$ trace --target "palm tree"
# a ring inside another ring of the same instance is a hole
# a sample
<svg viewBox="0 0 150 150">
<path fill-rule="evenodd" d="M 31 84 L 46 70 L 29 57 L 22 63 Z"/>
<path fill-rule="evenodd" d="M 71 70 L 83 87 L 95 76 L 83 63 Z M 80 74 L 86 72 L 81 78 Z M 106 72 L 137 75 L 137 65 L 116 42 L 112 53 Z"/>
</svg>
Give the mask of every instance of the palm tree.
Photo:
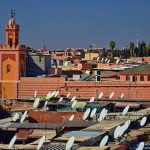
<svg viewBox="0 0 150 150">
<path fill-rule="evenodd" d="M 115 48 L 116 44 L 114 41 L 111 41 L 109 44 L 110 48 L 113 50 Z"/>
<path fill-rule="evenodd" d="M 134 56 L 134 50 L 135 46 L 133 42 L 130 42 L 129 45 L 130 52 L 130 56 Z"/>
</svg>

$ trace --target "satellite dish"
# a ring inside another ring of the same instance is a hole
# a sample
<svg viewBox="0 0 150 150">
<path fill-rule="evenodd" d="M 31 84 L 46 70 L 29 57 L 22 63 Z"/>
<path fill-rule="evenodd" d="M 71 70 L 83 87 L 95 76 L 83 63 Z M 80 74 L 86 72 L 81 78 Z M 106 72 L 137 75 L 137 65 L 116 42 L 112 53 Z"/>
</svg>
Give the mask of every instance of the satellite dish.
<svg viewBox="0 0 150 150">
<path fill-rule="evenodd" d="M 66 145 L 66 150 L 70 150 L 72 147 L 74 143 L 75 139 L 75 137 L 73 135 L 68 141 Z"/>
<path fill-rule="evenodd" d="M 63 97 L 60 97 L 59 101 L 57 102 L 62 102 L 63 101 Z"/>
<path fill-rule="evenodd" d="M 19 119 L 19 113 L 15 113 L 15 114 L 12 119 L 14 122 L 18 119 Z"/>
<path fill-rule="evenodd" d="M 44 105 L 44 109 L 47 105 L 48 103 L 48 101 L 45 101 Z"/>
<path fill-rule="evenodd" d="M 37 150 L 40 150 L 46 138 L 47 137 L 43 136 L 40 138 L 39 144 L 38 142 Z"/>
<path fill-rule="evenodd" d="M 124 123 L 125 130 L 127 130 L 129 127 L 131 122 L 132 121 L 128 120 Z"/>
<path fill-rule="evenodd" d="M 102 63 L 104 60 L 104 58 L 102 58 L 101 61 Z"/>
<path fill-rule="evenodd" d="M 109 136 L 107 135 L 104 137 L 103 138 L 100 143 L 100 147 L 105 146 L 108 141 Z"/>
<path fill-rule="evenodd" d="M 120 133 L 122 129 L 120 126 L 117 126 L 114 132 L 114 138 L 117 139 L 120 135 Z"/>
<path fill-rule="evenodd" d="M 89 107 L 85 112 L 83 116 L 83 120 L 86 120 L 87 119 L 89 115 L 91 110 L 90 109 Z"/>
<path fill-rule="evenodd" d="M 71 115 L 70 119 L 69 117 L 69 121 L 72 121 L 74 119 L 74 115 Z"/>
<path fill-rule="evenodd" d="M 110 62 L 110 58 L 107 62 L 108 65 Z"/>
<path fill-rule="evenodd" d="M 77 103 L 77 100 L 75 100 L 72 104 L 71 108 L 72 107 L 73 109 Z"/>
<path fill-rule="evenodd" d="M 100 113 L 100 115 L 98 119 L 98 122 L 102 121 L 106 116 L 108 112 L 108 110 L 104 108 L 103 109 Z"/>
<path fill-rule="evenodd" d="M 70 91 L 67 95 L 67 99 L 70 95 Z"/>
<path fill-rule="evenodd" d="M 105 61 L 106 63 L 108 60 L 108 58 L 106 58 Z"/>
<path fill-rule="evenodd" d="M 33 104 L 33 108 L 37 108 L 39 104 L 40 98 L 36 98 Z"/>
<path fill-rule="evenodd" d="M 98 108 L 94 108 L 91 112 L 90 117 L 93 118 L 95 116 L 97 109 Z"/>
<path fill-rule="evenodd" d="M 126 106 L 123 111 L 122 114 L 122 115 L 126 115 L 129 109 L 129 106 Z"/>
<path fill-rule="evenodd" d="M 48 92 L 47 96 L 46 97 L 47 99 L 51 98 L 51 92 Z"/>
<path fill-rule="evenodd" d="M 99 61 L 100 57 L 97 57 L 97 61 Z"/>
<path fill-rule="evenodd" d="M 94 99 L 96 98 L 92 97 L 91 98 L 89 101 L 90 103 L 94 102 Z"/>
<path fill-rule="evenodd" d="M 116 64 L 118 64 L 120 60 L 119 57 L 116 62 Z"/>
<path fill-rule="evenodd" d="M 126 128 L 123 124 L 123 126 L 121 126 L 121 128 L 119 136 L 120 137 L 123 135 L 126 130 Z"/>
<path fill-rule="evenodd" d="M 57 97 L 59 95 L 59 91 L 56 91 L 54 97 Z"/>
<path fill-rule="evenodd" d="M 16 134 L 11 140 L 8 146 L 8 149 L 12 149 L 12 147 L 14 144 L 17 138 Z"/>
<path fill-rule="evenodd" d="M 112 99 L 114 95 L 114 92 L 112 92 L 109 97 L 109 99 Z"/>
<path fill-rule="evenodd" d="M 98 95 L 98 99 L 101 99 L 103 96 L 103 92 L 100 92 L 99 97 Z"/>
<path fill-rule="evenodd" d="M 101 115 L 98 119 L 98 123 L 99 122 L 103 120 L 102 116 Z"/>
<path fill-rule="evenodd" d="M 71 102 L 75 101 L 76 97 L 75 95 L 73 98 L 72 96 Z"/>
<path fill-rule="evenodd" d="M 143 117 L 140 122 L 140 126 L 144 126 L 147 120 L 147 117 Z"/>
<path fill-rule="evenodd" d="M 124 97 L 124 93 L 122 93 L 120 97 L 122 99 Z"/>
<path fill-rule="evenodd" d="M 34 93 L 34 97 L 37 97 L 37 91 L 35 89 Z"/>
<path fill-rule="evenodd" d="M 138 150 L 143 150 L 144 148 L 144 142 L 140 142 L 137 148 L 135 149 Z"/>
<path fill-rule="evenodd" d="M 25 111 L 21 118 L 20 122 L 22 123 L 25 119 L 27 114 L 27 111 Z"/>
</svg>

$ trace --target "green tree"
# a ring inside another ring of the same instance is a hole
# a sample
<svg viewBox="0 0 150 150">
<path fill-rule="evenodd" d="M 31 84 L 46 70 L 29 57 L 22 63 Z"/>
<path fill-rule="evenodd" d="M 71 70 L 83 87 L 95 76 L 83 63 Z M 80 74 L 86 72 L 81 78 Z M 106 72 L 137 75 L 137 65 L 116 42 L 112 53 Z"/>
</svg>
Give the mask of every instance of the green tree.
<svg viewBox="0 0 150 150">
<path fill-rule="evenodd" d="M 115 48 L 116 44 L 114 41 L 110 41 L 109 45 L 112 50 Z"/>
<path fill-rule="evenodd" d="M 143 40 L 142 43 L 140 45 L 140 57 L 142 57 L 146 55 L 146 44 Z"/>
<path fill-rule="evenodd" d="M 147 56 L 150 56 L 150 43 L 148 44 L 146 50 L 147 48 Z"/>
<path fill-rule="evenodd" d="M 130 56 L 134 56 L 134 52 L 135 46 L 133 42 L 130 42 L 129 45 L 130 52 Z"/>
</svg>

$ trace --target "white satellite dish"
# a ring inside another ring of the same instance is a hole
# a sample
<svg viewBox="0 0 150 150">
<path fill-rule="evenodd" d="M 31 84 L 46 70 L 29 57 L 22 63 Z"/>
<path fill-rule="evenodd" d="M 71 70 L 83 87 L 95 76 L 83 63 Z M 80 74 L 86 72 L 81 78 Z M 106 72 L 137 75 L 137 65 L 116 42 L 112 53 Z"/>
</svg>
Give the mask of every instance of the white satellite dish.
<svg viewBox="0 0 150 150">
<path fill-rule="evenodd" d="M 83 116 L 83 120 L 86 120 L 87 119 L 89 115 L 91 110 L 90 109 L 89 107 L 85 112 Z"/>
<path fill-rule="evenodd" d="M 37 97 L 37 91 L 35 89 L 34 93 L 34 97 Z"/>
<path fill-rule="evenodd" d="M 100 143 L 100 147 L 105 146 L 107 144 L 109 136 L 107 135 L 104 137 L 103 138 Z"/>
<path fill-rule="evenodd" d="M 124 97 L 124 93 L 122 93 L 120 97 L 122 99 Z"/>
<path fill-rule="evenodd" d="M 109 99 L 112 99 L 114 95 L 114 92 L 112 92 L 109 97 Z"/>
<path fill-rule="evenodd" d="M 66 145 L 66 150 L 70 150 L 72 147 L 74 143 L 75 139 L 75 137 L 73 135 L 68 141 Z"/>
<path fill-rule="evenodd" d="M 47 105 L 48 103 L 48 101 L 45 101 L 44 105 L 44 109 Z"/>
<path fill-rule="evenodd" d="M 131 122 L 132 121 L 128 120 L 124 123 L 125 130 L 127 130 L 129 127 Z"/>
<path fill-rule="evenodd" d="M 120 60 L 119 57 L 116 61 L 116 64 L 118 64 Z"/>
<path fill-rule="evenodd" d="M 62 102 L 63 101 L 63 97 L 60 97 L 59 101 L 57 102 Z"/>
<path fill-rule="evenodd" d="M 102 58 L 101 61 L 102 63 L 104 60 L 104 58 Z"/>
<path fill-rule="evenodd" d="M 123 111 L 122 114 L 122 115 L 126 115 L 129 109 L 129 106 L 126 106 Z"/>
<path fill-rule="evenodd" d="M 73 98 L 72 96 L 71 102 L 75 101 L 76 97 L 75 95 Z"/>
<path fill-rule="evenodd" d="M 98 108 L 94 108 L 91 112 L 90 117 L 93 118 L 95 116 L 97 109 Z"/>
<path fill-rule="evenodd" d="M 107 62 L 108 65 L 110 62 L 110 58 Z"/>
<path fill-rule="evenodd" d="M 106 63 L 108 60 L 108 58 L 106 58 L 105 61 Z"/>
<path fill-rule="evenodd" d="M 100 57 L 97 57 L 97 61 L 99 61 Z"/>
<path fill-rule="evenodd" d="M 100 92 L 99 97 L 98 95 L 98 99 L 101 99 L 103 96 L 103 92 Z"/>
<path fill-rule="evenodd" d="M 59 91 L 56 91 L 54 97 L 57 97 L 59 95 Z"/>
<path fill-rule="evenodd" d="M 103 117 L 101 116 L 99 116 L 98 121 L 99 122 L 103 120 Z"/>
<path fill-rule="evenodd" d="M 143 150 L 144 148 L 144 142 L 140 142 L 137 148 L 135 149 L 138 150 Z"/>
<path fill-rule="evenodd" d="M 25 119 L 27 114 L 27 111 L 25 111 L 21 118 L 20 122 L 22 123 Z"/>
<path fill-rule="evenodd" d="M 33 104 L 33 108 L 37 108 L 39 104 L 40 98 L 36 98 Z"/>
<path fill-rule="evenodd" d="M 140 122 L 140 126 L 144 126 L 147 120 L 147 117 L 143 117 Z"/>
<path fill-rule="evenodd" d="M 12 147 L 14 144 L 17 138 L 16 134 L 11 140 L 8 146 L 8 149 L 12 149 Z"/>
<path fill-rule="evenodd" d="M 123 124 L 123 126 L 121 126 L 121 128 L 119 136 L 120 137 L 123 135 L 126 130 L 126 128 Z"/>
<path fill-rule="evenodd" d="M 104 108 L 103 109 L 100 114 L 104 120 L 105 116 L 106 117 L 108 111 Z"/>
<path fill-rule="evenodd" d="M 74 119 L 74 115 L 71 115 L 70 119 L 69 117 L 69 121 L 72 121 Z"/>
<path fill-rule="evenodd" d="M 46 97 L 47 99 L 51 98 L 51 92 L 48 92 L 47 96 Z"/>
<path fill-rule="evenodd" d="M 72 104 L 72 106 L 70 107 L 74 108 L 76 106 L 77 102 L 77 100 L 75 100 Z"/>
<path fill-rule="evenodd" d="M 40 150 L 46 138 L 47 137 L 43 136 L 40 138 L 39 144 L 38 142 L 37 150 Z"/>
<path fill-rule="evenodd" d="M 66 97 L 68 98 L 70 96 L 70 92 L 69 92 Z"/>
<path fill-rule="evenodd" d="M 114 138 L 117 139 L 120 135 L 120 133 L 122 129 L 120 126 L 117 126 L 114 132 Z"/>
<path fill-rule="evenodd" d="M 12 119 L 14 122 L 18 119 L 19 119 L 19 113 L 15 113 L 15 114 Z"/>
<path fill-rule="evenodd" d="M 89 100 L 90 103 L 94 102 L 95 98 L 94 97 L 90 97 L 92 98 Z"/>
</svg>

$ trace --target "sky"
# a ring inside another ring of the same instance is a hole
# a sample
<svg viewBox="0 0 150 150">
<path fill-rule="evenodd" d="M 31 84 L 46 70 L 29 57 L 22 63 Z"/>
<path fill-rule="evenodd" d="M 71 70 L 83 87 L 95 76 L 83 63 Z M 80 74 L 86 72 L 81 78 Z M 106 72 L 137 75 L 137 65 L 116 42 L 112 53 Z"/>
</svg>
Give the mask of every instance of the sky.
<svg viewBox="0 0 150 150">
<path fill-rule="evenodd" d="M 10 10 L 15 8 L 16 12 L 16 21 L 20 26 L 20 44 L 25 44 L 26 46 L 30 46 L 34 48 L 42 48 L 45 43 L 47 49 L 57 49 L 74 47 L 75 48 L 87 48 L 93 43 L 95 43 L 97 47 L 108 47 L 110 41 L 116 41 L 116 47 L 119 48 L 125 47 L 130 42 L 136 42 L 138 32 L 141 41 L 150 42 L 150 10 L 149 8 L 150 4 L 150 0 L 0 0 L 0 43 L 5 43 L 5 26 L 10 18 Z"/>
</svg>

